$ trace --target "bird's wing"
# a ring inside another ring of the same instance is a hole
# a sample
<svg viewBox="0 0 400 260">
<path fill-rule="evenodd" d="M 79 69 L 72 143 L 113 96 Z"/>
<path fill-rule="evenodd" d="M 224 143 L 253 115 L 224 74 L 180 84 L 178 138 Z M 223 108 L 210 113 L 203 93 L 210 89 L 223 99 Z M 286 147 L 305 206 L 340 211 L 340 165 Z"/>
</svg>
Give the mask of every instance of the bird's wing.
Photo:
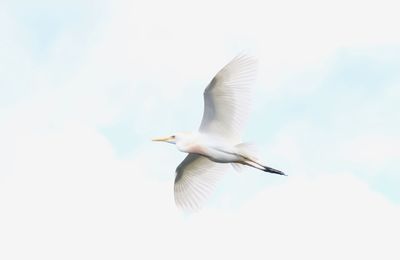
<svg viewBox="0 0 400 260">
<path fill-rule="evenodd" d="M 185 210 L 193 211 L 199 209 L 202 205 L 202 204 L 212 192 L 217 181 L 224 171 L 224 169 L 229 165 L 215 163 L 207 158 L 196 154 L 188 154 L 187 156 L 176 169 L 176 175 L 174 189 L 175 202 L 177 206 Z"/>
<path fill-rule="evenodd" d="M 204 92 L 204 110 L 202 120 L 199 131 L 205 133 L 225 138 L 233 142 L 240 142 L 240 137 L 244 122 L 248 114 L 250 106 L 250 97 L 251 91 L 250 87 L 255 78 L 257 63 L 255 59 L 245 55 L 241 55 L 236 57 L 229 63 L 219 71 L 206 88 Z"/>
</svg>

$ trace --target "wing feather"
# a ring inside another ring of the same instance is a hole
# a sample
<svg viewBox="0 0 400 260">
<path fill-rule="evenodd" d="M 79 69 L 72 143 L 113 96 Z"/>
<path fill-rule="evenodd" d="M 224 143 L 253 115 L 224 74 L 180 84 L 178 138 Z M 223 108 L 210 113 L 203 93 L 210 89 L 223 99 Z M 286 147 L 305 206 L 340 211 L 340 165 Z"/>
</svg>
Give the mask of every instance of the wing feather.
<svg viewBox="0 0 400 260">
<path fill-rule="evenodd" d="M 226 169 L 227 165 L 215 163 L 207 158 L 196 154 L 188 154 L 187 156 L 176 169 L 176 175 L 174 189 L 175 202 L 177 206 L 185 210 L 194 211 L 200 208 L 205 201 L 213 191 L 216 183 Z"/>
<path fill-rule="evenodd" d="M 245 55 L 241 55 L 236 57 L 229 63 L 219 71 L 206 88 L 204 92 L 204 110 L 202 120 L 199 131 L 225 138 L 233 142 L 239 143 L 241 139 L 241 134 L 245 120 L 249 113 L 251 93 L 251 85 L 254 80 L 256 75 L 257 63 L 254 58 Z"/>
</svg>

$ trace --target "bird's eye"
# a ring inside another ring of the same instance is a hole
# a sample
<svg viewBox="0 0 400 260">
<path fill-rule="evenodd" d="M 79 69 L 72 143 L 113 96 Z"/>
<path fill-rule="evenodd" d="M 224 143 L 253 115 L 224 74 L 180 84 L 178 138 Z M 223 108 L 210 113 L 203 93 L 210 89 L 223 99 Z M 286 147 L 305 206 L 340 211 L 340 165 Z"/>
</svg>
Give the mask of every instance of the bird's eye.
<svg viewBox="0 0 400 260">
<path fill-rule="evenodd" d="M 175 138 L 177 136 L 173 135 L 172 134 L 172 138 Z"/>
</svg>

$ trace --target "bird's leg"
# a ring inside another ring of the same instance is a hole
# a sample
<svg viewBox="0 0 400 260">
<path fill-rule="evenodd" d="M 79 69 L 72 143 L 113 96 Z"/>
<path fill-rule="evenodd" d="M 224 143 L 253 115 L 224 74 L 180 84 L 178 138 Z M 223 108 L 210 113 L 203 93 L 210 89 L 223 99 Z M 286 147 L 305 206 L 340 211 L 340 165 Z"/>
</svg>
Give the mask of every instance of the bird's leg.
<svg viewBox="0 0 400 260">
<path fill-rule="evenodd" d="M 278 170 L 270 167 L 266 166 L 263 165 L 258 162 L 255 161 L 248 158 L 246 158 L 242 163 L 251 167 L 261 170 L 265 172 L 267 172 L 275 174 L 287 176 L 286 174 L 281 171 Z"/>
</svg>

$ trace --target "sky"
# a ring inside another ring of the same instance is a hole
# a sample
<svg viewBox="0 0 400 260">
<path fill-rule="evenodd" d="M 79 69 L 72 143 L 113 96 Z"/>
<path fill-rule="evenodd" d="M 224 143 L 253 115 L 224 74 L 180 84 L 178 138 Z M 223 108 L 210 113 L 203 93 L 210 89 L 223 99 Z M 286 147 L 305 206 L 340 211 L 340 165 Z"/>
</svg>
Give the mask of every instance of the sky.
<svg viewBox="0 0 400 260">
<path fill-rule="evenodd" d="M 399 259 L 400 220 L 400 114 L 400 42 L 398 9 L 395 1 L 290 1 L 85 1 L 5 1 L 0 3 L 0 258 L 5 259 L 267 259 Z M 271 167 L 286 171 L 288 177 L 270 175 L 251 169 L 239 173 L 227 172 L 207 204 L 199 213 L 187 214 L 176 208 L 173 198 L 174 169 L 185 156 L 170 145 L 150 142 L 151 137 L 198 129 L 203 109 L 202 92 L 215 73 L 235 56 L 244 52 L 259 60 L 258 78 L 255 85 L 252 111 L 243 139 L 258 144 L 261 156 Z"/>
</svg>

